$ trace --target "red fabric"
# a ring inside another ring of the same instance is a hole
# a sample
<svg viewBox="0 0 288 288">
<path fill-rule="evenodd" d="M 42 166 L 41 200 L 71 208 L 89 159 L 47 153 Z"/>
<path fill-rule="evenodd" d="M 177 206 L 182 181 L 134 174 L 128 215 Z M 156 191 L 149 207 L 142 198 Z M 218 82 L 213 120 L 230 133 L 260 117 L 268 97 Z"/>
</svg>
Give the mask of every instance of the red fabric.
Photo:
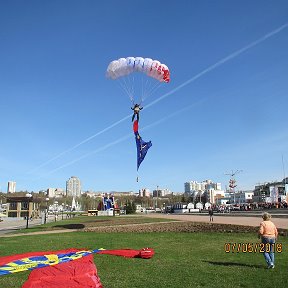
<svg viewBox="0 0 288 288">
<path fill-rule="evenodd" d="M 27 281 L 23 284 L 22 288 L 63 288 L 67 287 L 72 288 L 103 288 L 98 275 L 97 274 L 97 269 L 93 261 L 93 255 L 88 255 L 78 259 L 57 265 L 40 268 L 33 270 L 30 274 Z"/>
<path fill-rule="evenodd" d="M 138 122 L 136 119 L 133 124 L 133 130 L 135 132 L 133 133 L 138 132 Z"/>
<path fill-rule="evenodd" d="M 165 68 L 163 78 L 163 80 L 167 83 L 171 82 L 170 81 L 170 73 L 168 69 L 166 70 Z"/>
<path fill-rule="evenodd" d="M 131 258 L 139 258 L 148 259 L 152 257 L 155 253 L 153 249 L 149 248 L 144 248 L 140 250 L 125 249 L 117 250 L 104 250 L 98 253 L 99 254 L 105 254 L 119 256 Z"/>
</svg>

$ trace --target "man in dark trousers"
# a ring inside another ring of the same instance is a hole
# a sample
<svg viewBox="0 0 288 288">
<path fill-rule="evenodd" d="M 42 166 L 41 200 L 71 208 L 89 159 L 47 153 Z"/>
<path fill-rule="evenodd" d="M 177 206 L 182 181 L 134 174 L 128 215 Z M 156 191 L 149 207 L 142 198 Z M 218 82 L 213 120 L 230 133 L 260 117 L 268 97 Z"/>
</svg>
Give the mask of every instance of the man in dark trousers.
<svg viewBox="0 0 288 288">
<path fill-rule="evenodd" d="M 212 207 L 209 207 L 208 214 L 209 212 L 210 219 L 210 223 L 212 221 L 213 223 L 213 211 Z"/>
</svg>

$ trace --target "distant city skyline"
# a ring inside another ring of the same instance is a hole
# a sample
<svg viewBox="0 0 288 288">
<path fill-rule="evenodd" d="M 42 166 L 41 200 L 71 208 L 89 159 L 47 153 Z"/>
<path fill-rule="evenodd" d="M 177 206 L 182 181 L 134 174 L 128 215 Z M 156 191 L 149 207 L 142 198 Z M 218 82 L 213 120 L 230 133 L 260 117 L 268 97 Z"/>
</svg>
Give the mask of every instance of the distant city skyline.
<svg viewBox="0 0 288 288">
<path fill-rule="evenodd" d="M 222 188 L 222 183 L 208 179 L 202 181 L 194 180 L 187 181 L 183 183 L 183 191 L 174 191 L 166 187 L 161 187 L 157 186 L 156 188 L 152 187 L 151 189 L 147 187 L 143 187 L 136 191 L 132 190 L 125 191 L 117 190 L 112 190 L 110 191 L 93 189 L 87 190 L 83 190 L 81 180 L 76 176 L 72 176 L 67 180 L 65 182 L 65 188 L 61 187 L 50 187 L 36 191 L 30 191 L 26 189 L 19 191 L 16 190 L 16 181 L 8 181 L 7 186 L 7 192 L 11 193 L 24 191 L 37 193 L 42 192 L 47 193 L 48 197 L 53 197 L 61 195 L 80 197 L 81 193 L 89 192 L 96 193 L 109 193 L 114 192 L 119 193 L 124 192 L 122 193 L 130 192 L 139 193 L 139 195 L 146 195 L 151 194 L 153 195 L 158 192 L 154 192 L 158 190 L 162 196 L 171 193 L 187 193 L 193 191 L 203 191 L 211 189 L 227 191 L 232 191 L 229 184 Z M 288 185 L 282 178 L 282 180 L 266 181 L 262 183 L 258 183 L 250 189 L 242 190 L 244 189 L 237 189 L 237 184 L 236 187 L 235 192 L 246 191 L 251 191 L 262 185 L 271 184 L 281 182 L 285 183 L 287 187 Z M 6 192 L 4 191 L 0 191 L 1 192 Z M 287 177 L 286 180 L 288 182 Z M 285 189 L 288 190 L 288 188 Z"/>
</svg>

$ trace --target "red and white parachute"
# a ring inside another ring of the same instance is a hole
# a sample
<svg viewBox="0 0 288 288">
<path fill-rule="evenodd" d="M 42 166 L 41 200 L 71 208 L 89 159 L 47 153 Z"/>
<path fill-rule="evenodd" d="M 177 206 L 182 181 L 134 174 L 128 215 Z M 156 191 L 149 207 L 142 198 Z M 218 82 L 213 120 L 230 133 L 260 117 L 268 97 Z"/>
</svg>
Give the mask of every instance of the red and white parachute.
<svg viewBox="0 0 288 288">
<path fill-rule="evenodd" d="M 139 72 L 144 73 L 151 77 L 156 79 L 161 82 L 166 82 L 167 84 L 170 80 L 170 73 L 168 68 L 165 64 L 161 64 L 158 60 L 152 60 L 151 58 L 133 57 L 128 57 L 126 58 L 121 58 L 117 60 L 112 61 L 109 65 L 107 69 L 107 77 L 112 79 L 116 79 L 130 74 L 134 72 Z"/>
<path fill-rule="evenodd" d="M 159 86 L 162 82 L 168 83 L 170 80 L 170 73 L 169 69 L 166 65 L 161 63 L 157 60 L 152 60 L 151 58 L 135 57 L 127 57 L 112 61 L 108 66 L 106 73 L 107 78 L 114 80 L 118 80 L 120 85 L 130 98 L 133 103 L 136 94 L 142 94 L 138 96 L 141 97 L 141 102 L 155 91 Z M 136 79 L 137 75 L 140 76 L 140 80 Z M 140 91 L 135 91 L 135 89 L 142 90 Z M 152 84 L 156 79 L 156 83 Z M 143 78 L 143 74 L 144 75 L 146 79 Z"/>
</svg>

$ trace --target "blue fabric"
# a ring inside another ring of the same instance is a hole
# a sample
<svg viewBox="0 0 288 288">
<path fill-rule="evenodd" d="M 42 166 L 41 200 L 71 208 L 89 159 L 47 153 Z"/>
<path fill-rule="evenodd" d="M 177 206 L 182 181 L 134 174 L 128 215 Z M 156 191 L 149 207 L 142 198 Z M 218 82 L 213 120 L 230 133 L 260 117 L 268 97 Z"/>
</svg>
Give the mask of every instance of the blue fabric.
<svg viewBox="0 0 288 288">
<path fill-rule="evenodd" d="M 265 260 L 268 266 L 268 267 L 273 265 L 275 264 L 274 260 L 275 261 L 274 251 L 275 247 L 275 238 L 273 237 L 262 237 L 262 243 L 265 244 L 264 251 L 263 255 L 264 255 Z"/>
<path fill-rule="evenodd" d="M 143 141 L 138 132 L 137 130 L 134 134 L 135 134 L 136 145 L 137 149 L 137 170 L 138 170 L 140 165 L 144 159 L 149 149 L 152 145 L 151 141 L 147 142 Z"/>
</svg>

